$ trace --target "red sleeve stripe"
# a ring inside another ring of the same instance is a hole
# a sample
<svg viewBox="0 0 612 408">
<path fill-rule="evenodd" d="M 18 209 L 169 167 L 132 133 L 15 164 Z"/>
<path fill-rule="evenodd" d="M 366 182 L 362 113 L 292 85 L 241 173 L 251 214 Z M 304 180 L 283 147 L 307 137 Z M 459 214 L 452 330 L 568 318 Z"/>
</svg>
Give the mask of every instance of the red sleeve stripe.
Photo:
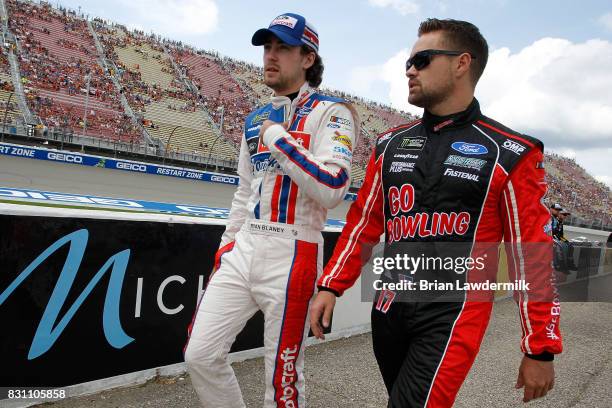
<svg viewBox="0 0 612 408">
<path fill-rule="evenodd" d="M 526 144 L 532 148 L 536 147 L 535 146 L 534 144 L 521 137 L 514 135 L 499 129 L 481 120 L 480 120 L 476 123 L 478 123 L 494 131 L 507 137 L 521 141 L 521 142 Z"/>
<path fill-rule="evenodd" d="M 277 174 L 271 200 L 270 209 L 271 207 L 271 213 L 270 222 L 278 222 L 279 212 L 279 205 L 281 190 L 282 176 Z"/>
<path fill-rule="evenodd" d="M 508 222 L 510 227 L 512 254 L 513 263 L 516 263 L 517 256 L 514 253 L 516 247 L 516 252 L 518 256 L 518 267 L 519 279 L 526 281 L 524 260 L 522 251 L 520 223 L 518 217 L 518 211 L 515 194 L 511 181 L 508 181 L 504 195 L 508 212 Z M 531 350 L 529 344 L 529 338 L 533 333 L 528 311 L 528 296 L 525 290 L 519 292 L 519 299 L 523 298 L 519 303 L 519 311 L 521 315 L 521 319 L 524 320 L 525 330 L 526 334 L 523 340 L 525 351 L 531 355 Z"/>
<path fill-rule="evenodd" d="M 371 212 L 378 196 L 382 189 L 380 189 L 380 179 L 379 164 L 382 160 L 382 154 L 376 163 L 374 179 L 365 204 L 363 208 L 361 218 L 353 230 L 352 230 L 347 243 L 340 255 L 330 274 L 323 280 L 323 286 L 328 287 L 332 279 L 334 279 L 342 269 L 346 261 L 353 252 L 361 234 L 368 224 Z"/>
</svg>

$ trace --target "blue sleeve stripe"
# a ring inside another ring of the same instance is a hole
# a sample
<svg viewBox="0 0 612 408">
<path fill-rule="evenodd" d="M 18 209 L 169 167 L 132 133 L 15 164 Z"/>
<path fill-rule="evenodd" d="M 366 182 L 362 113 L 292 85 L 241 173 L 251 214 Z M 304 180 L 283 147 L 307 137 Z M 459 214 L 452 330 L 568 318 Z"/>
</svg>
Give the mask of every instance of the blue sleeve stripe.
<svg viewBox="0 0 612 408">
<path fill-rule="evenodd" d="M 344 169 L 341 169 L 335 176 L 328 172 L 319 168 L 316 164 L 310 161 L 307 157 L 302 154 L 291 144 L 287 141 L 285 137 L 282 137 L 275 142 L 275 146 L 295 164 L 318 181 L 318 182 L 335 189 L 343 187 L 348 182 L 348 177 Z"/>
</svg>

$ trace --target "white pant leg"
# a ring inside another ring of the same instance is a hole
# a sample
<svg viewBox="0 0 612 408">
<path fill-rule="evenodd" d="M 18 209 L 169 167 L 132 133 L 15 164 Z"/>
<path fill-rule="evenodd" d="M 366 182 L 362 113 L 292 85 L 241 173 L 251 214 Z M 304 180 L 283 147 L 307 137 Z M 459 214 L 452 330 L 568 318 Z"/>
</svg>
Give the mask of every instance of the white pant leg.
<svg viewBox="0 0 612 408">
<path fill-rule="evenodd" d="M 231 346 L 248 320 L 259 309 L 250 292 L 249 276 L 252 258 L 254 254 L 252 237 L 248 234 L 238 233 L 236 237 L 236 243 L 232 251 L 223 255 L 220 266 L 211 279 L 205 291 L 196 315 L 191 335 L 185 353 L 185 359 L 192 382 L 203 407 L 216 407 L 225 408 L 245 406 L 238 383 L 233 370 L 226 359 Z"/>
<path fill-rule="evenodd" d="M 252 293 L 263 313 L 265 318 L 264 339 L 266 380 L 265 407 L 305 407 L 305 391 L 303 371 L 304 341 L 308 333 L 307 327 L 309 303 L 314 292 L 316 280 L 322 269 L 322 245 L 282 238 L 268 238 L 262 245 L 264 255 L 253 269 L 252 284 Z"/>
</svg>

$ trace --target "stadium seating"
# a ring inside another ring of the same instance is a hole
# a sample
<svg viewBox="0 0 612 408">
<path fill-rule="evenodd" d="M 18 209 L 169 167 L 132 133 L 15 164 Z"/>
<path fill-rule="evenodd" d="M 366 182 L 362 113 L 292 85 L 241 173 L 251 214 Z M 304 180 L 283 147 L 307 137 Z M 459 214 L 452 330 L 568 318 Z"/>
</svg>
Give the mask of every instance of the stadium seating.
<svg viewBox="0 0 612 408">
<path fill-rule="evenodd" d="M 96 61 L 97 57 L 94 43 L 85 20 L 66 10 L 55 10 L 47 3 L 37 4 L 7 0 L 10 30 L 16 37 L 22 51 L 18 56 L 20 72 L 29 107 L 47 127 L 71 127 L 76 132 L 82 132 L 86 126 L 86 135 L 130 142 L 139 141 L 141 137 L 121 108 L 117 92 L 109 78 Z M 89 96 L 86 109 L 87 78 L 89 74 Z"/>
<path fill-rule="evenodd" d="M 98 52 L 95 39 L 84 16 L 62 8 L 54 8 L 48 3 L 6 0 L 9 16 L 8 27 L 19 43 L 11 46 L 18 59 L 21 78 L 29 107 L 46 127 L 70 128 L 74 133 L 138 144 L 144 143 L 142 128 L 154 139 L 158 139 L 168 152 L 193 155 L 201 158 L 212 157 L 235 162 L 246 115 L 255 108 L 268 102 L 270 91 L 262 81 L 262 68 L 249 63 L 221 56 L 217 52 L 200 50 L 175 41 L 161 38 L 96 18 L 90 22 L 104 51 Z M 570 209 L 576 217 L 594 222 L 612 223 L 609 188 L 593 178 L 573 160 L 548 153 L 545 158 L 549 188 L 545 202 L 557 202 Z M 365 169 L 377 136 L 388 129 L 413 120 L 414 116 L 342 91 L 323 88 L 323 93 L 346 99 L 354 105 L 361 118 L 361 131 L 354 149 L 352 174 L 354 186 L 361 186 Z M 7 123 L 14 123 L 22 116 L 14 95 L 7 110 L 7 101 L 14 87 L 6 49 L 0 53 L 0 106 L 7 114 Z M 121 102 L 122 92 L 132 111 L 126 112 Z M 101 64 L 103 58 L 111 62 L 108 71 Z M 90 96 L 86 98 L 88 73 L 90 77 Z M 87 125 L 85 130 L 85 107 L 87 103 Z M 132 125 L 137 119 L 143 127 Z M 119 81 L 120 92 L 113 81 Z"/>
<path fill-rule="evenodd" d="M 0 120 L 4 120 L 5 115 L 6 119 L 5 125 L 9 126 L 16 123 L 17 120 L 21 115 L 17 102 L 16 97 L 13 95 L 14 87 L 10 73 L 10 69 L 7 57 L 6 50 L 2 49 L 0 53 Z"/>
</svg>

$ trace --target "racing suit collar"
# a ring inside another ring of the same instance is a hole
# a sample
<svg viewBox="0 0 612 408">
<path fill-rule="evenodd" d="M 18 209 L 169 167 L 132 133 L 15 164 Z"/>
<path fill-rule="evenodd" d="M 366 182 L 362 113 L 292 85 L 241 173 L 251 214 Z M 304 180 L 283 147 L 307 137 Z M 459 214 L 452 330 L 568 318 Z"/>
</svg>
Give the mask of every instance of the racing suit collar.
<svg viewBox="0 0 612 408">
<path fill-rule="evenodd" d="M 443 129 L 457 128 L 472 124 L 479 118 L 481 114 L 478 101 L 474 98 L 466 110 L 448 115 L 444 116 L 438 116 L 433 114 L 426 110 L 424 112 L 422 122 L 429 131 L 437 132 Z"/>
<path fill-rule="evenodd" d="M 308 82 L 304 82 L 304 84 L 300 88 L 298 92 L 298 96 L 292 100 L 286 96 L 275 96 L 273 93 L 271 97 L 271 102 L 274 108 L 284 104 L 291 103 L 291 105 L 295 105 L 300 102 L 307 97 L 311 95 L 315 91 L 309 86 Z"/>
<path fill-rule="evenodd" d="M 305 83 L 301 86 L 297 97 L 292 100 L 286 96 L 276 96 L 272 94 L 271 99 L 272 108 L 277 109 L 284 105 L 288 107 L 285 111 L 285 120 L 287 120 L 292 116 L 295 111 L 297 106 L 306 99 L 310 97 L 315 91 L 307 82 L 303 82 Z"/>
</svg>

